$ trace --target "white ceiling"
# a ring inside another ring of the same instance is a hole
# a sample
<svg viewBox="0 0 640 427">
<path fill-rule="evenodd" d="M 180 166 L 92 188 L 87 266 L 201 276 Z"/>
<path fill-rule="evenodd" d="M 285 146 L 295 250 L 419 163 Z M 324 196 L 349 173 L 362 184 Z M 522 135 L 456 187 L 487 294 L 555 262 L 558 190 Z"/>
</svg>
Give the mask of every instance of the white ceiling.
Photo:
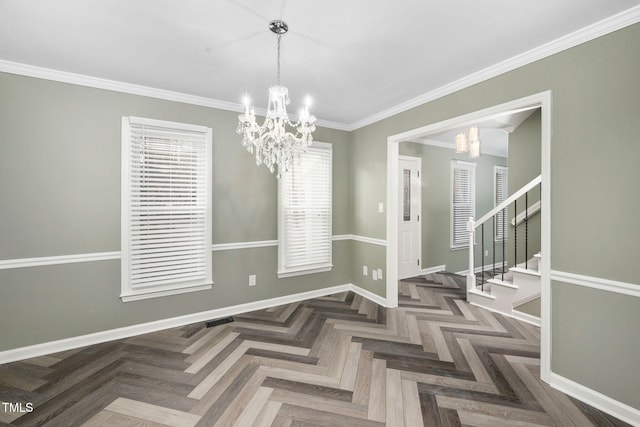
<svg viewBox="0 0 640 427">
<path fill-rule="evenodd" d="M 0 60 L 57 70 L 171 91 L 239 104 L 244 94 L 248 92 L 258 107 L 266 107 L 268 87 L 275 82 L 276 58 L 276 38 L 268 29 L 268 21 L 282 17 L 289 25 L 290 32 L 282 40 L 282 84 L 288 87 L 292 102 L 290 111 L 297 111 L 305 95 L 310 93 L 314 100 L 312 112 L 320 119 L 350 126 L 513 57 L 541 46 L 640 4 L 640 0 L 546 0 L 530 1 L 498 0 L 473 1 L 465 0 L 321 0 L 0 0 Z"/>
</svg>

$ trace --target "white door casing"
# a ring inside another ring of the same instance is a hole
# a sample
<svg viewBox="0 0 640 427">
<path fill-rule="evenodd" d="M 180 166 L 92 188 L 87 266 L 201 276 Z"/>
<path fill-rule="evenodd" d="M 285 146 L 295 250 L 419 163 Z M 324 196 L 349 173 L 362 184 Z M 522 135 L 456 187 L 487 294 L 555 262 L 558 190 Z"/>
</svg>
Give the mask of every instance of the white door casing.
<svg viewBox="0 0 640 427">
<path fill-rule="evenodd" d="M 421 157 L 399 156 L 399 175 L 398 179 L 399 187 L 398 195 L 399 199 L 398 226 L 398 236 L 399 240 L 398 253 L 398 279 L 414 277 L 420 274 L 421 268 L 421 180 Z"/>
</svg>

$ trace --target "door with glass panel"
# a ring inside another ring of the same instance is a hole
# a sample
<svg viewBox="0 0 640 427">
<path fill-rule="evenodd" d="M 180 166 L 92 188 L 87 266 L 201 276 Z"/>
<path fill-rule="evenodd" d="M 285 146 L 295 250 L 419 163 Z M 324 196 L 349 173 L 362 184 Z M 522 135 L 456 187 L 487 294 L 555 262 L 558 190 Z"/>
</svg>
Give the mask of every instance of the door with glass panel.
<svg viewBox="0 0 640 427">
<path fill-rule="evenodd" d="M 420 275 L 421 267 L 421 181 L 420 177 L 421 171 L 421 157 L 399 156 L 399 210 L 398 257 L 398 278 L 401 279 Z"/>
</svg>

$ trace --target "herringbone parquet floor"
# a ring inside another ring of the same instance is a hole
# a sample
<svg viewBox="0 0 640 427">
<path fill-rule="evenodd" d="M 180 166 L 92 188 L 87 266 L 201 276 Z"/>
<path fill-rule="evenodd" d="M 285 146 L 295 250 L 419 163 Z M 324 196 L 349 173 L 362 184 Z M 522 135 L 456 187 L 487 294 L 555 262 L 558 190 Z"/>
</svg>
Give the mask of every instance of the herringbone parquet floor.
<svg viewBox="0 0 640 427">
<path fill-rule="evenodd" d="M 550 388 L 539 379 L 539 328 L 468 305 L 460 288 L 465 279 L 456 275 L 440 274 L 400 282 L 400 308 L 384 309 L 350 292 L 236 316 L 234 323 L 208 328 L 197 324 L 0 366 L 0 401 L 32 403 L 32 412 L 0 410 L 0 421 L 15 425 L 218 426 L 517 426 L 544 425 L 567 426 L 621 426 L 625 424 Z"/>
</svg>

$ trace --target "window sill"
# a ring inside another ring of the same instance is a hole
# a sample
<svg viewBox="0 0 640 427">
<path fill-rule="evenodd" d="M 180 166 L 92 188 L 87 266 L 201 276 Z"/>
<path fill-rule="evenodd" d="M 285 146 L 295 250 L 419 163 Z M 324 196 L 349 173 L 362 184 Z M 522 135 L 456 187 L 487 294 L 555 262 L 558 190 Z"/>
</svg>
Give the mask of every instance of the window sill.
<svg viewBox="0 0 640 427">
<path fill-rule="evenodd" d="M 213 283 L 208 284 L 194 285 L 190 286 L 171 289 L 154 291 L 146 292 L 135 293 L 121 294 L 120 297 L 123 302 L 128 302 L 161 297 L 180 294 L 199 291 L 211 289 L 213 284 Z"/>
<path fill-rule="evenodd" d="M 285 278 L 298 276 L 317 273 L 331 271 L 334 265 L 330 264 L 329 265 L 319 266 L 294 270 L 282 270 L 277 272 L 278 278 Z"/>
</svg>

